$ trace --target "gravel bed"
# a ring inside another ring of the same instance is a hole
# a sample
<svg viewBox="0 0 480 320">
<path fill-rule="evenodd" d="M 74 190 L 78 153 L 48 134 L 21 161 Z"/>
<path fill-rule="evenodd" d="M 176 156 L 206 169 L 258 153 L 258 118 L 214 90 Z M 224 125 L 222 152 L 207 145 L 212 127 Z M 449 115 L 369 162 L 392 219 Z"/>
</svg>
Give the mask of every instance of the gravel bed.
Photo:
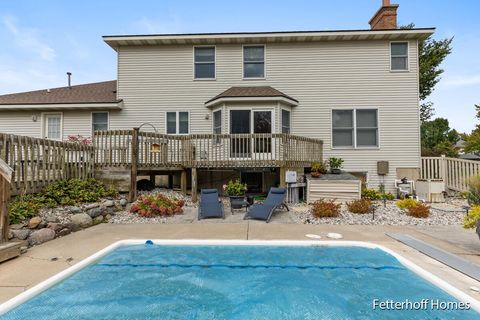
<svg viewBox="0 0 480 320">
<path fill-rule="evenodd" d="M 465 211 L 462 207 L 465 201 L 457 200 L 450 200 L 450 202 L 433 204 L 428 218 L 416 218 L 407 215 L 404 210 L 399 209 L 396 205 L 396 201 L 388 201 L 385 208 L 382 202 L 376 203 L 374 218 L 372 214 L 355 214 L 348 211 L 346 205 L 342 205 L 340 216 L 335 218 L 317 218 L 312 215 L 309 207 L 305 206 L 303 210 L 296 209 L 297 213 L 294 218 L 298 223 L 311 224 L 349 225 L 410 225 L 417 226 L 440 225 L 459 225 L 463 224 L 463 219 L 465 215 Z"/>
</svg>

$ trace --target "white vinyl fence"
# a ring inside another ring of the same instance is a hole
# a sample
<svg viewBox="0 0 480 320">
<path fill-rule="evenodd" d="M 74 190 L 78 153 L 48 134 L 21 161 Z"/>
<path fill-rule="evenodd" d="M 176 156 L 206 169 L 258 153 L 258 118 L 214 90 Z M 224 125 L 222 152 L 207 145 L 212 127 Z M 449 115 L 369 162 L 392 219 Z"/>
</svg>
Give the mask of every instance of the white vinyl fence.
<svg viewBox="0 0 480 320">
<path fill-rule="evenodd" d="M 441 157 L 421 157 L 421 179 L 443 179 L 447 188 L 456 191 L 464 192 L 468 190 L 468 180 L 472 177 L 480 174 L 480 161 L 465 160 L 443 156 Z"/>
</svg>

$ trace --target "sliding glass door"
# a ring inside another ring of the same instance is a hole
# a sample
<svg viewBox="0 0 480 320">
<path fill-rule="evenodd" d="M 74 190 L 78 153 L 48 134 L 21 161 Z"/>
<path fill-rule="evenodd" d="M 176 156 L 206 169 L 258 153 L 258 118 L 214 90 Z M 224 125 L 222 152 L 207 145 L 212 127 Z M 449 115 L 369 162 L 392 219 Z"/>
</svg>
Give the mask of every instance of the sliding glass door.
<svg viewBox="0 0 480 320">
<path fill-rule="evenodd" d="M 242 136 L 232 137 L 231 141 L 230 154 L 231 158 L 248 158 L 252 157 L 252 152 L 256 154 L 263 153 L 272 153 L 272 146 L 270 134 L 272 133 L 272 111 L 264 110 L 230 110 L 230 134 L 243 134 Z M 265 134 L 254 138 L 248 136 L 252 133 L 257 134 Z"/>
</svg>

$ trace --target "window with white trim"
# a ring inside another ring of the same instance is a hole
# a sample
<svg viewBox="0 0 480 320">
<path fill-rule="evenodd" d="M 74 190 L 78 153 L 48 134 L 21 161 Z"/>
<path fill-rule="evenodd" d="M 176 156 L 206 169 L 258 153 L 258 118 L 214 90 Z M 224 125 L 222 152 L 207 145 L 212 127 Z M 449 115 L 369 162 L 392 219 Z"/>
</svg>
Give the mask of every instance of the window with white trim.
<svg viewBox="0 0 480 320">
<path fill-rule="evenodd" d="M 221 134 L 222 132 L 222 120 L 221 115 L 222 117 L 222 111 L 220 110 L 216 110 L 218 111 L 213 112 L 213 133 L 216 134 Z"/>
<path fill-rule="evenodd" d="M 92 132 L 98 131 L 101 130 L 108 130 L 109 114 L 108 112 L 93 112 L 92 115 Z"/>
<path fill-rule="evenodd" d="M 187 112 L 182 112 L 176 111 L 178 112 L 166 112 L 166 133 L 169 134 L 188 134 L 189 132 L 189 113 Z"/>
<path fill-rule="evenodd" d="M 194 79 L 215 79 L 215 47 L 194 47 Z"/>
<path fill-rule="evenodd" d="M 265 46 L 243 46 L 243 74 L 244 78 L 265 78 Z"/>
<path fill-rule="evenodd" d="M 290 118 L 291 112 L 288 110 L 282 109 L 281 115 L 282 127 L 282 133 L 290 134 L 290 123 L 291 119 Z"/>
<path fill-rule="evenodd" d="M 332 110 L 332 147 L 349 147 L 353 148 L 372 147 L 378 147 L 378 109 L 338 109 L 336 110 Z"/>
<path fill-rule="evenodd" d="M 394 71 L 407 71 L 408 69 L 408 42 L 393 42 L 390 44 L 391 48 L 391 70 Z"/>
</svg>

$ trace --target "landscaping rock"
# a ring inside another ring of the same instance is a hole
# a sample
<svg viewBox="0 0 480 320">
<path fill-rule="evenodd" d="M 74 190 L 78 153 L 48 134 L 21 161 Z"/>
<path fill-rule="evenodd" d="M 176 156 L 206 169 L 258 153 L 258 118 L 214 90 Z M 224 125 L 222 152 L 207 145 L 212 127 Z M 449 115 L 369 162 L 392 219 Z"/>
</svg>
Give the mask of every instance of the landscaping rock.
<svg viewBox="0 0 480 320">
<path fill-rule="evenodd" d="M 92 209 L 100 206 L 100 204 L 96 203 L 92 203 L 90 204 L 89 204 L 84 207 L 86 211 L 87 210 Z"/>
<path fill-rule="evenodd" d="M 59 237 L 65 236 L 71 233 L 71 230 L 68 228 L 64 228 L 58 232 L 57 235 Z"/>
<path fill-rule="evenodd" d="M 42 224 L 42 219 L 40 217 L 36 216 L 36 217 L 31 218 L 28 223 L 28 227 L 29 229 L 33 229 L 37 228 L 40 224 L 41 222 Z"/>
<path fill-rule="evenodd" d="M 71 231 L 69 232 L 76 232 L 80 230 L 81 229 L 80 225 L 75 223 L 70 222 L 65 224 L 65 227 Z"/>
<path fill-rule="evenodd" d="M 70 206 L 69 211 L 72 215 L 73 214 L 81 213 L 82 211 L 83 210 L 79 207 L 75 206 L 71 207 Z"/>
<path fill-rule="evenodd" d="M 47 228 L 49 228 L 55 231 L 55 233 L 57 233 L 64 228 L 64 225 L 59 223 L 48 223 Z"/>
<path fill-rule="evenodd" d="M 14 235 L 12 231 L 13 230 L 9 230 L 8 233 L 7 238 L 8 236 L 8 240 L 10 240 L 14 238 Z"/>
<path fill-rule="evenodd" d="M 124 207 L 125 206 L 127 205 L 128 201 L 125 199 L 123 198 L 119 200 L 119 204 Z"/>
<path fill-rule="evenodd" d="M 54 223 L 59 222 L 59 220 L 57 216 L 54 214 L 52 213 L 44 217 L 45 222 L 50 223 Z"/>
<path fill-rule="evenodd" d="M 115 211 L 116 210 L 112 207 L 109 207 L 108 209 L 107 207 L 104 213 L 104 215 L 111 214 L 109 215 L 114 215 Z"/>
<path fill-rule="evenodd" d="M 37 245 L 54 239 L 55 237 L 55 233 L 52 229 L 46 228 L 42 228 L 31 233 L 29 237 L 28 236 L 28 241 L 30 245 Z"/>
<path fill-rule="evenodd" d="M 109 200 L 105 201 L 103 205 L 106 207 L 113 207 L 115 204 L 116 203 L 112 200 Z"/>
<path fill-rule="evenodd" d="M 20 240 L 24 240 L 27 239 L 30 233 L 30 230 L 28 229 L 22 229 L 18 230 L 11 230 L 11 234 L 12 233 L 14 238 L 16 238 Z"/>
<path fill-rule="evenodd" d="M 111 219 L 112 217 L 112 215 L 108 214 L 105 216 L 105 220 L 107 220 L 107 221 Z"/>
<path fill-rule="evenodd" d="M 91 216 L 85 213 L 79 213 L 81 214 L 76 214 L 71 216 L 71 222 L 74 224 L 76 224 L 83 228 L 87 228 L 91 226 L 93 222 Z"/>
<path fill-rule="evenodd" d="M 92 218 L 94 218 L 103 214 L 105 210 L 104 208 L 100 207 L 94 207 L 96 208 L 89 209 L 87 212 L 88 215 Z"/>
<path fill-rule="evenodd" d="M 95 225 L 99 224 L 103 222 L 104 218 L 101 214 L 100 216 L 95 217 L 93 220 L 93 224 Z"/>
<path fill-rule="evenodd" d="M 23 246 L 21 247 L 20 248 L 20 253 L 23 254 L 27 252 L 28 248 L 29 247 Z"/>
<path fill-rule="evenodd" d="M 20 223 L 18 224 L 13 224 L 8 227 L 12 230 L 17 230 L 22 229 L 25 225 L 24 223 Z"/>
</svg>

